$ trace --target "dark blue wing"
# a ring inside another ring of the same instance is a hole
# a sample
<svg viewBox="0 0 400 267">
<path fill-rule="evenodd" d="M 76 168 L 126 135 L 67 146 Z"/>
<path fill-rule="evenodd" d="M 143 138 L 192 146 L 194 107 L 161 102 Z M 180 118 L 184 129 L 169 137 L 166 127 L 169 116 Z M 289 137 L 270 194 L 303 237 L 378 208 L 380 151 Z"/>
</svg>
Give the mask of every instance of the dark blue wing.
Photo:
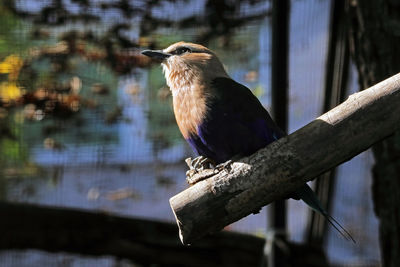
<svg viewBox="0 0 400 267">
<path fill-rule="evenodd" d="M 268 113 L 257 99 L 248 88 L 228 78 L 217 78 L 212 83 L 214 94 L 207 99 L 207 111 L 201 125 L 198 125 L 198 134 L 190 136 L 188 141 L 197 153 L 212 159 L 218 163 L 223 162 L 235 156 L 246 156 L 251 154 L 271 143 L 284 135 L 272 120 Z"/>
</svg>

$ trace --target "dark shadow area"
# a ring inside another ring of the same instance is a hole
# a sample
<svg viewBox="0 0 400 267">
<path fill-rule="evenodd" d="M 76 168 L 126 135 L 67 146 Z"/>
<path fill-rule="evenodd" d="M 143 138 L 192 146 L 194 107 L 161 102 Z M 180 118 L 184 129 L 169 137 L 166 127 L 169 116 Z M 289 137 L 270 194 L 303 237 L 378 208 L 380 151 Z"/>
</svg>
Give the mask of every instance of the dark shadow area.
<svg viewBox="0 0 400 267">
<path fill-rule="evenodd" d="M 253 236 L 225 231 L 217 234 L 208 236 L 191 246 L 182 246 L 178 236 L 178 230 L 175 224 L 134 218 L 121 217 L 105 214 L 61 208 L 56 208 L 25 204 L 14 204 L 1 202 L 0 207 L 0 214 L 8 219 L 1 220 L 0 227 L 7 230 L 2 236 L 0 243 L 0 249 L 39 249 L 52 252 L 68 252 L 89 255 L 110 255 L 120 258 L 128 259 L 143 266 L 155 265 L 160 266 L 259 266 L 263 259 L 264 239 Z"/>
</svg>

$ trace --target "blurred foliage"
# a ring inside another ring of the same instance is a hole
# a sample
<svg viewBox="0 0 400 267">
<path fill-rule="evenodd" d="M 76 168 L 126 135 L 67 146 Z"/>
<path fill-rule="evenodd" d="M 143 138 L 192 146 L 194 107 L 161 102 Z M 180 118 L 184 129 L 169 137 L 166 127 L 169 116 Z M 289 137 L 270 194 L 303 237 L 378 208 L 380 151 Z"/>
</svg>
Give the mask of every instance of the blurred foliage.
<svg viewBox="0 0 400 267">
<path fill-rule="evenodd" d="M 5 58 L 3 62 L 0 62 L 0 74 L 8 74 L 8 80 L 0 82 L 0 99 L 7 102 L 17 99 L 21 97 L 22 93 L 21 89 L 17 86 L 16 81 L 18 77 L 21 68 L 23 64 L 23 60 L 16 55 L 11 54 Z"/>
<path fill-rule="evenodd" d="M 265 17 L 270 10 L 260 1 L 255 0 L 239 1 L 204 1 L 204 10 L 200 13 L 185 8 L 193 2 L 186 0 L 170 0 L 134 1 L 122 0 L 110 2 L 85 0 L 74 0 L 26 1 L 23 9 L 22 1 L 4 0 L 0 8 L 0 21 L 4 26 L 0 27 L 0 111 L 6 118 L 2 127 L 1 140 L 6 140 L 0 154 L 4 156 L 20 153 L 21 162 L 27 161 L 27 150 L 20 147 L 29 147 L 40 139 L 45 148 L 63 150 L 68 142 L 101 143 L 117 142 L 113 123 L 122 119 L 123 112 L 119 106 L 116 91 L 118 79 L 127 74 L 139 75 L 136 68 L 148 67 L 149 106 L 148 113 L 148 137 L 154 144 L 155 151 L 172 145 L 181 138 L 172 111 L 170 94 L 159 67 L 155 67 L 149 59 L 140 54 L 140 47 L 158 48 L 183 39 L 210 45 L 213 48 L 229 46 L 231 50 L 240 50 L 243 61 L 247 61 L 257 42 L 252 40 L 250 35 L 231 42 L 238 27 Z M 170 10 L 177 11 L 176 7 L 184 8 L 178 17 L 164 16 L 162 10 L 168 6 Z M 222 49 L 221 54 L 229 64 L 236 64 L 229 55 L 225 57 Z M 9 128 L 11 127 L 23 129 L 16 136 Z M 172 34 L 165 34 L 166 28 L 180 29 Z M 102 129 L 98 132 L 99 122 L 104 123 Z M 246 8 L 252 8 L 257 12 L 246 12 Z M 36 6 L 31 11 L 27 6 Z"/>
<path fill-rule="evenodd" d="M 0 74 L 0 177 L 31 177 L 37 175 L 39 168 L 31 162 L 29 150 L 34 146 L 42 146 L 48 149 L 64 149 L 64 142 L 95 142 L 99 143 L 116 142 L 116 137 L 112 133 L 113 129 L 97 131 L 98 123 L 105 123 L 108 110 L 113 110 L 117 104 L 117 90 L 110 90 L 105 97 L 92 88 L 96 83 L 105 88 L 117 88 L 117 76 L 105 61 L 90 60 L 78 54 L 84 44 L 75 42 L 68 39 L 68 34 L 55 37 L 44 29 L 39 32 L 33 27 L 31 22 L 20 16 L 6 5 L 0 5 Z"/>
<path fill-rule="evenodd" d="M 22 20 L 16 15 L 3 5 L 0 5 L 0 26 L 1 24 L 0 31 L 0 59 L 12 53 L 17 51 L 21 51 L 25 49 L 30 45 L 25 42 L 21 42 L 20 37 L 19 31 L 22 31 L 23 26 Z M 12 42 L 12 46 L 8 45 Z"/>
<path fill-rule="evenodd" d="M 70 2 L 76 5 L 73 12 L 68 8 L 66 1 L 58 0 L 48 1 L 37 13 L 19 9 L 16 0 L 4 0 L 5 6 L 17 16 L 30 20 L 37 26 L 58 26 L 67 23 L 78 23 L 82 25 L 99 24 L 104 23 L 103 36 L 98 36 L 99 30 L 95 31 L 85 28 L 73 36 L 89 41 L 93 41 L 105 48 L 111 57 L 114 47 L 129 48 L 143 46 L 152 47 L 161 45 L 158 39 L 148 38 L 159 30 L 171 27 L 182 30 L 187 29 L 196 29 L 193 41 L 205 44 L 215 38 L 224 38 L 224 44 L 228 44 L 233 33 L 240 27 L 252 22 L 265 18 L 270 12 L 267 2 L 260 0 L 226 0 L 216 1 L 210 0 L 204 1 L 204 11 L 200 13 L 188 8 L 195 1 L 183 0 L 163 0 L 139 1 L 119 0 L 110 2 L 87 0 L 75 0 Z M 136 28 L 140 31 L 137 39 L 128 38 L 125 33 Z M 114 14 L 119 18 L 116 22 L 110 23 L 104 11 Z M 160 10 L 168 11 L 175 10 L 174 16 L 165 16 Z M 36 34 L 40 34 L 41 30 L 35 30 Z M 245 12 L 251 8 L 253 12 Z M 37 0 L 32 2 L 41 3 Z"/>
</svg>

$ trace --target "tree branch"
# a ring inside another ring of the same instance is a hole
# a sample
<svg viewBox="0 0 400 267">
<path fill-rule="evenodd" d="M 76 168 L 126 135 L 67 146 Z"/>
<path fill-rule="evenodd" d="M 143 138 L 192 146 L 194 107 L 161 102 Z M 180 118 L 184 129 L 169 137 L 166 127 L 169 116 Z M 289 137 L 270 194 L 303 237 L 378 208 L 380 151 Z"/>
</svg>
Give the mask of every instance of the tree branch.
<svg viewBox="0 0 400 267">
<path fill-rule="evenodd" d="M 252 155 L 232 164 L 230 170 L 224 170 L 213 176 L 200 182 L 171 198 L 170 204 L 175 215 L 179 230 L 180 238 L 183 244 L 189 244 L 208 233 L 215 232 L 232 223 L 252 213 L 256 213 L 264 206 L 276 200 L 286 196 L 300 186 L 316 177 L 320 174 L 350 159 L 365 150 L 378 141 L 392 134 L 400 125 L 400 73 L 368 89 L 350 96 L 345 102 L 321 116 L 297 131 L 271 144 Z"/>
</svg>

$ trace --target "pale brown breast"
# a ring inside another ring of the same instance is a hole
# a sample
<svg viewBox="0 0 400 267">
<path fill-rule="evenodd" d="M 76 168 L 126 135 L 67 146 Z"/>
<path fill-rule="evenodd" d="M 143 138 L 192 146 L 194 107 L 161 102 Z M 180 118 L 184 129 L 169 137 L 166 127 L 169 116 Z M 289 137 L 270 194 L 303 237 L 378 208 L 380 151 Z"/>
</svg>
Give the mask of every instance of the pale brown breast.
<svg viewBox="0 0 400 267">
<path fill-rule="evenodd" d="M 205 89 L 199 86 L 193 86 L 192 88 L 181 91 L 173 97 L 173 104 L 175 117 L 179 128 L 181 132 L 186 140 L 191 134 L 197 134 L 197 129 L 199 125 L 203 122 L 204 117 L 207 110 L 206 101 L 207 93 Z"/>
<path fill-rule="evenodd" d="M 205 53 L 190 53 L 185 56 L 175 56 L 170 58 L 163 65 L 164 73 L 168 84 L 172 92 L 175 117 L 180 130 L 183 135 L 186 139 L 192 134 L 197 134 L 198 126 L 201 125 L 208 109 L 206 103 L 208 97 L 213 94 L 211 85 L 211 81 L 216 77 L 228 77 L 222 65 L 219 61 L 213 54 Z"/>
</svg>

